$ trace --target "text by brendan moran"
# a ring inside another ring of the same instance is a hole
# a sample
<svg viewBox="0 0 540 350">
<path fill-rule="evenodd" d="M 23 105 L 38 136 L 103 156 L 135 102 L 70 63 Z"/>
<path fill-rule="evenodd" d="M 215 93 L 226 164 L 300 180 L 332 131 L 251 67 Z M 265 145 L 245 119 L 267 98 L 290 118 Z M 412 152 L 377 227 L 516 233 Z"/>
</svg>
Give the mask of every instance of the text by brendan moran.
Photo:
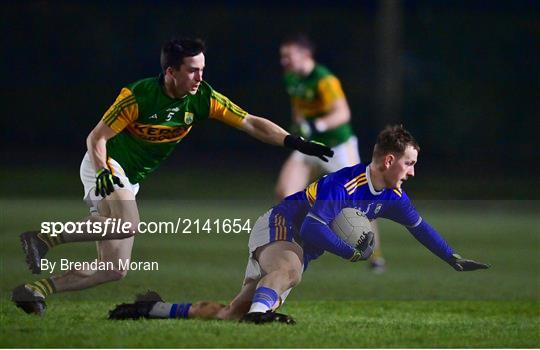
<svg viewBox="0 0 540 350">
<path fill-rule="evenodd" d="M 159 265 L 157 261 L 132 261 L 129 259 L 120 259 L 116 262 L 106 261 L 72 261 L 64 258 L 57 262 L 51 261 L 47 259 L 41 259 L 41 270 L 53 273 L 57 268 L 61 271 L 78 270 L 107 271 L 155 271 L 159 270 Z"/>
</svg>

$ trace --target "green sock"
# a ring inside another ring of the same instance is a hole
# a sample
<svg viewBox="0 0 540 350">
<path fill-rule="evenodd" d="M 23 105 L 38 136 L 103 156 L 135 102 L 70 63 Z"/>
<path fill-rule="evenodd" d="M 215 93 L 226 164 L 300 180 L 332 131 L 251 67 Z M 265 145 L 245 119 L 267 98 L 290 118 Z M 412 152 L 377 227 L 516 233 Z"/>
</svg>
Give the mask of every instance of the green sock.
<svg viewBox="0 0 540 350">
<path fill-rule="evenodd" d="M 37 237 L 41 240 L 47 245 L 49 249 L 63 243 L 65 243 L 65 241 L 61 234 L 59 234 L 56 236 L 52 236 L 38 232 Z"/>
<path fill-rule="evenodd" d="M 40 280 L 30 283 L 26 284 L 27 287 L 40 294 L 45 298 L 46 297 L 51 294 L 52 294 L 57 291 L 56 290 L 54 283 L 51 278 L 48 278 Z"/>
</svg>

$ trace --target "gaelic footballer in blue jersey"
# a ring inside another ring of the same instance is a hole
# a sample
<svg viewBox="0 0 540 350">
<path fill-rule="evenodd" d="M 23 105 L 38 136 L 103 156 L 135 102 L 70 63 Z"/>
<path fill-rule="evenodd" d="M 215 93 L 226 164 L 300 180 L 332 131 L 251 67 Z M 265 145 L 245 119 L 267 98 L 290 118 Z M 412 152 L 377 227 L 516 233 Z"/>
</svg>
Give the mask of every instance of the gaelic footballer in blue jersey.
<svg viewBox="0 0 540 350">
<path fill-rule="evenodd" d="M 404 226 L 422 244 L 434 254 L 458 271 L 470 271 L 489 268 L 486 264 L 460 258 L 441 235 L 420 216 L 401 187 L 403 183 L 415 175 L 415 168 L 420 148 L 412 135 L 400 126 L 392 126 L 383 130 L 379 135 L 374 149 L 372 163 L 368 165 L 360 164 L 342 169 L 321 178 L 305 189 L 286 198 L 258 219 L 250 235 L 249 245 L 250 253 L 243 287 L 234 300 L 227 305 L 210 302 L 175 304 L 165 303 L 154 291 L 138 297 L 135 303 L 118 305 L 110 314 L 110 318 L 116 319 L 146 317 L 151 318 L 179 318 L 241 319 L 247 322 L 262 323 L 275 321 L 289 323 L 295 323 L 290 317 L 275 312 L 290 292 L 299 282 L 309 263 L 327 251 L 353 262 L 368 259 L 364 246 L 350 246 L 328 227 L 343 208 L 350 207 L 359 209 L 371 220 L 381 217 L 392 220 Z"/>
</svg>

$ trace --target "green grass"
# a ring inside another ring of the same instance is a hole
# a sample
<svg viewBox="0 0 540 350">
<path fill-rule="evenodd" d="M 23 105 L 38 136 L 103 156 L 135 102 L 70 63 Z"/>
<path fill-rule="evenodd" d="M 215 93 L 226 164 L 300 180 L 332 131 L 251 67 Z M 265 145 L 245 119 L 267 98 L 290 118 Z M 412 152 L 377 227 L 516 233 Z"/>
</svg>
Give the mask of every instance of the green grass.
<svg viewBox="0 0 540 350">
<path fill-rule="evenodd" d="M 538 303 L 532 302 L 485 301 L 328 301 L 291 301 L 283 310 L 296 316 L 299 323 L 295 326 L 273 325 L 255 326 L 232 322 L 181 320 L 107 321 L 104 316 L 110 305 L 105 302 L 68 302 L 55 303 L 56 310 L 43 319 L 14 315 L 9 318 L 9 326 L 3 329 L 1 346 L 6 347 L 217 347 L 242 347 L 257 348 L 280 347 L 357 348 L 428 347 L 512 347 L 538 347 Z"/>
<path fill-rule="evenodd" d="M 538 227 L 538 204 L 534 202 L 421 202 L 417 204 L 424 217 L 437 228 L 462 255 L 491 263 L 491 270 L 468 273 L 457 273 L 421 246 L 401 227 L 390 222 L 381 222 L 383 246 L 389 269 L 384 275 L 373 275 L 363 263 L 352 264 L 327 254 L 312 264 L 281 310 L 294 316 L 299 324 L 293 327 L 278 325 L 255 326 L 228 322 L 188 320 L 164 320 L 113 322 L 106 319 L 107 311 L 117 303 L 131 300 L 135 293 L 151 288 L 159 291 L 166 300 L 178 302 L 204 300 L 229 301 L 239 289 L 247 257 L 247 234 L 197 234 L 141 235 L 136 238 L 133 256 L 138 260 L 158 261 L 160 269 L 154 272 L 132 271 L 124 280 L 84 291 L 49 297 L 47 315 L 42 319 L 24 314 L 9 301 L 9 293 L 15 285 L 37 278 L 27 271 L 18 241 L 18 232 L 39 227 L 40 221 L 69 220 L 86 215 L 84 203 L 67 200 L 0 200 L 0 324 L 0 347 L 304 347 L 371 347 L 479 347 L 483 348 L 540 347 L 540 233 Z M 142 220 L 174 220 L 178 217 L 235 217 L 254 220 L 268 208 L 271 202 L 152 201 L 140 202 Z M 93 242 L 59 246 L 48 257 L 56 261 L 63 257 L 88 261 L 96 256 Z"/>
</svg>

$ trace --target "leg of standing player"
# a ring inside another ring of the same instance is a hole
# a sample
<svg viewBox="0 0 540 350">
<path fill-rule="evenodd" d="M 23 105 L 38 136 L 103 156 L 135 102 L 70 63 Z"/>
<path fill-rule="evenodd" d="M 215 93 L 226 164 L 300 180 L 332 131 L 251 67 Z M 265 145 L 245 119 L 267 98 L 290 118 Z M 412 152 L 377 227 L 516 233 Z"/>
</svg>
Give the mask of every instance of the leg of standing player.
<svg viewBox="0 0 540 350">
<path fill-rule="evenodd" d="M 13 292 L 12 298 L 15 303 L 25 311 L 29 313 L 43 314 L 45 307 L 44 301 L 47 296 L 56 292 L 79 290 L 95 286 L 104 283 L 118 280 L 126 276 L 127 272 L 119 267 L 119 260 L 125 261 L 130 258 L 135 234 L 139 221 L 139 215 L 135 197 L 139 186 L 131 184 L 125 175 L 122 180 L 128 189 L 118 188 L 103 200 L 93 194 L 94 176 L 88 157 L 85 157 L 81 166 L 81 179 L 85 188 L 85 200 L 90 205 L 92 214 L 87 221 L 104 223 L 109 219 L 121 219 L 124 223 L 128 221 L 133 229 L 129 234 L 121 234 L 124 239 L 106 240 L 97 243 L 98 253 L 97 262 L 111 262 L 114 268 L 106 270 L 71 270 L 62 275 L 57 275 L 30 283 L 18 286 Z M 41 266 L 39 262 L 49 249 L 59 244 L 80 241 L 99 240 L 101 235 L 83 225 L 83 232 L 70 234 L 61 233 L 56 237 L 35 233 L 30 237 L 32 245 L 26 244 L 27 261 L 29 261 L 33 272 L 40 273 Z M 114 161 L 115 172 L 124 173 L 120 166 Z M 115 237 L 115 233 L 109 232 L 107 239 Z M 28 251 L 33 254 L 34 259 L 29 259 Z"/>
<path fill-rule="evenodd" d="M 299 152 L 295 151 L 289 157 L 281 169 L 275 191 L 277 199 L 281 200 L 285 197 L 303 189 L 307 186 L 313 169 L 308 163 L 304 161 L 304 157 Z"/>
<path fill-rule="evenodd" d="M 112 240 L 100 241 L 97 243 L 98 249 L 98 262 L 113 262 L 114 269 L 96 271 L 91 274 L 81 276 L 77 271 L 70 271 L 63 275 L 52 277 L 57 292 L 79 290 L 95 286 L 104 283 L 114 281 L 121 279 L 127 275 L 127 271 L 120 269 L 119 260 L 125 261 L 131 258 L 131 253 L 134 240 L 134 236 L 119 240 Z M 103 201 L 100 207 L 100 213 L 105 212 L 109 217 L 116 218 L 121 218 L 134 224 L 139 223 L 139 214 L 135 202 L 135 197 L 133 193 L 127 190 L 118 189 L 114 192 Z"/>
</svg>

